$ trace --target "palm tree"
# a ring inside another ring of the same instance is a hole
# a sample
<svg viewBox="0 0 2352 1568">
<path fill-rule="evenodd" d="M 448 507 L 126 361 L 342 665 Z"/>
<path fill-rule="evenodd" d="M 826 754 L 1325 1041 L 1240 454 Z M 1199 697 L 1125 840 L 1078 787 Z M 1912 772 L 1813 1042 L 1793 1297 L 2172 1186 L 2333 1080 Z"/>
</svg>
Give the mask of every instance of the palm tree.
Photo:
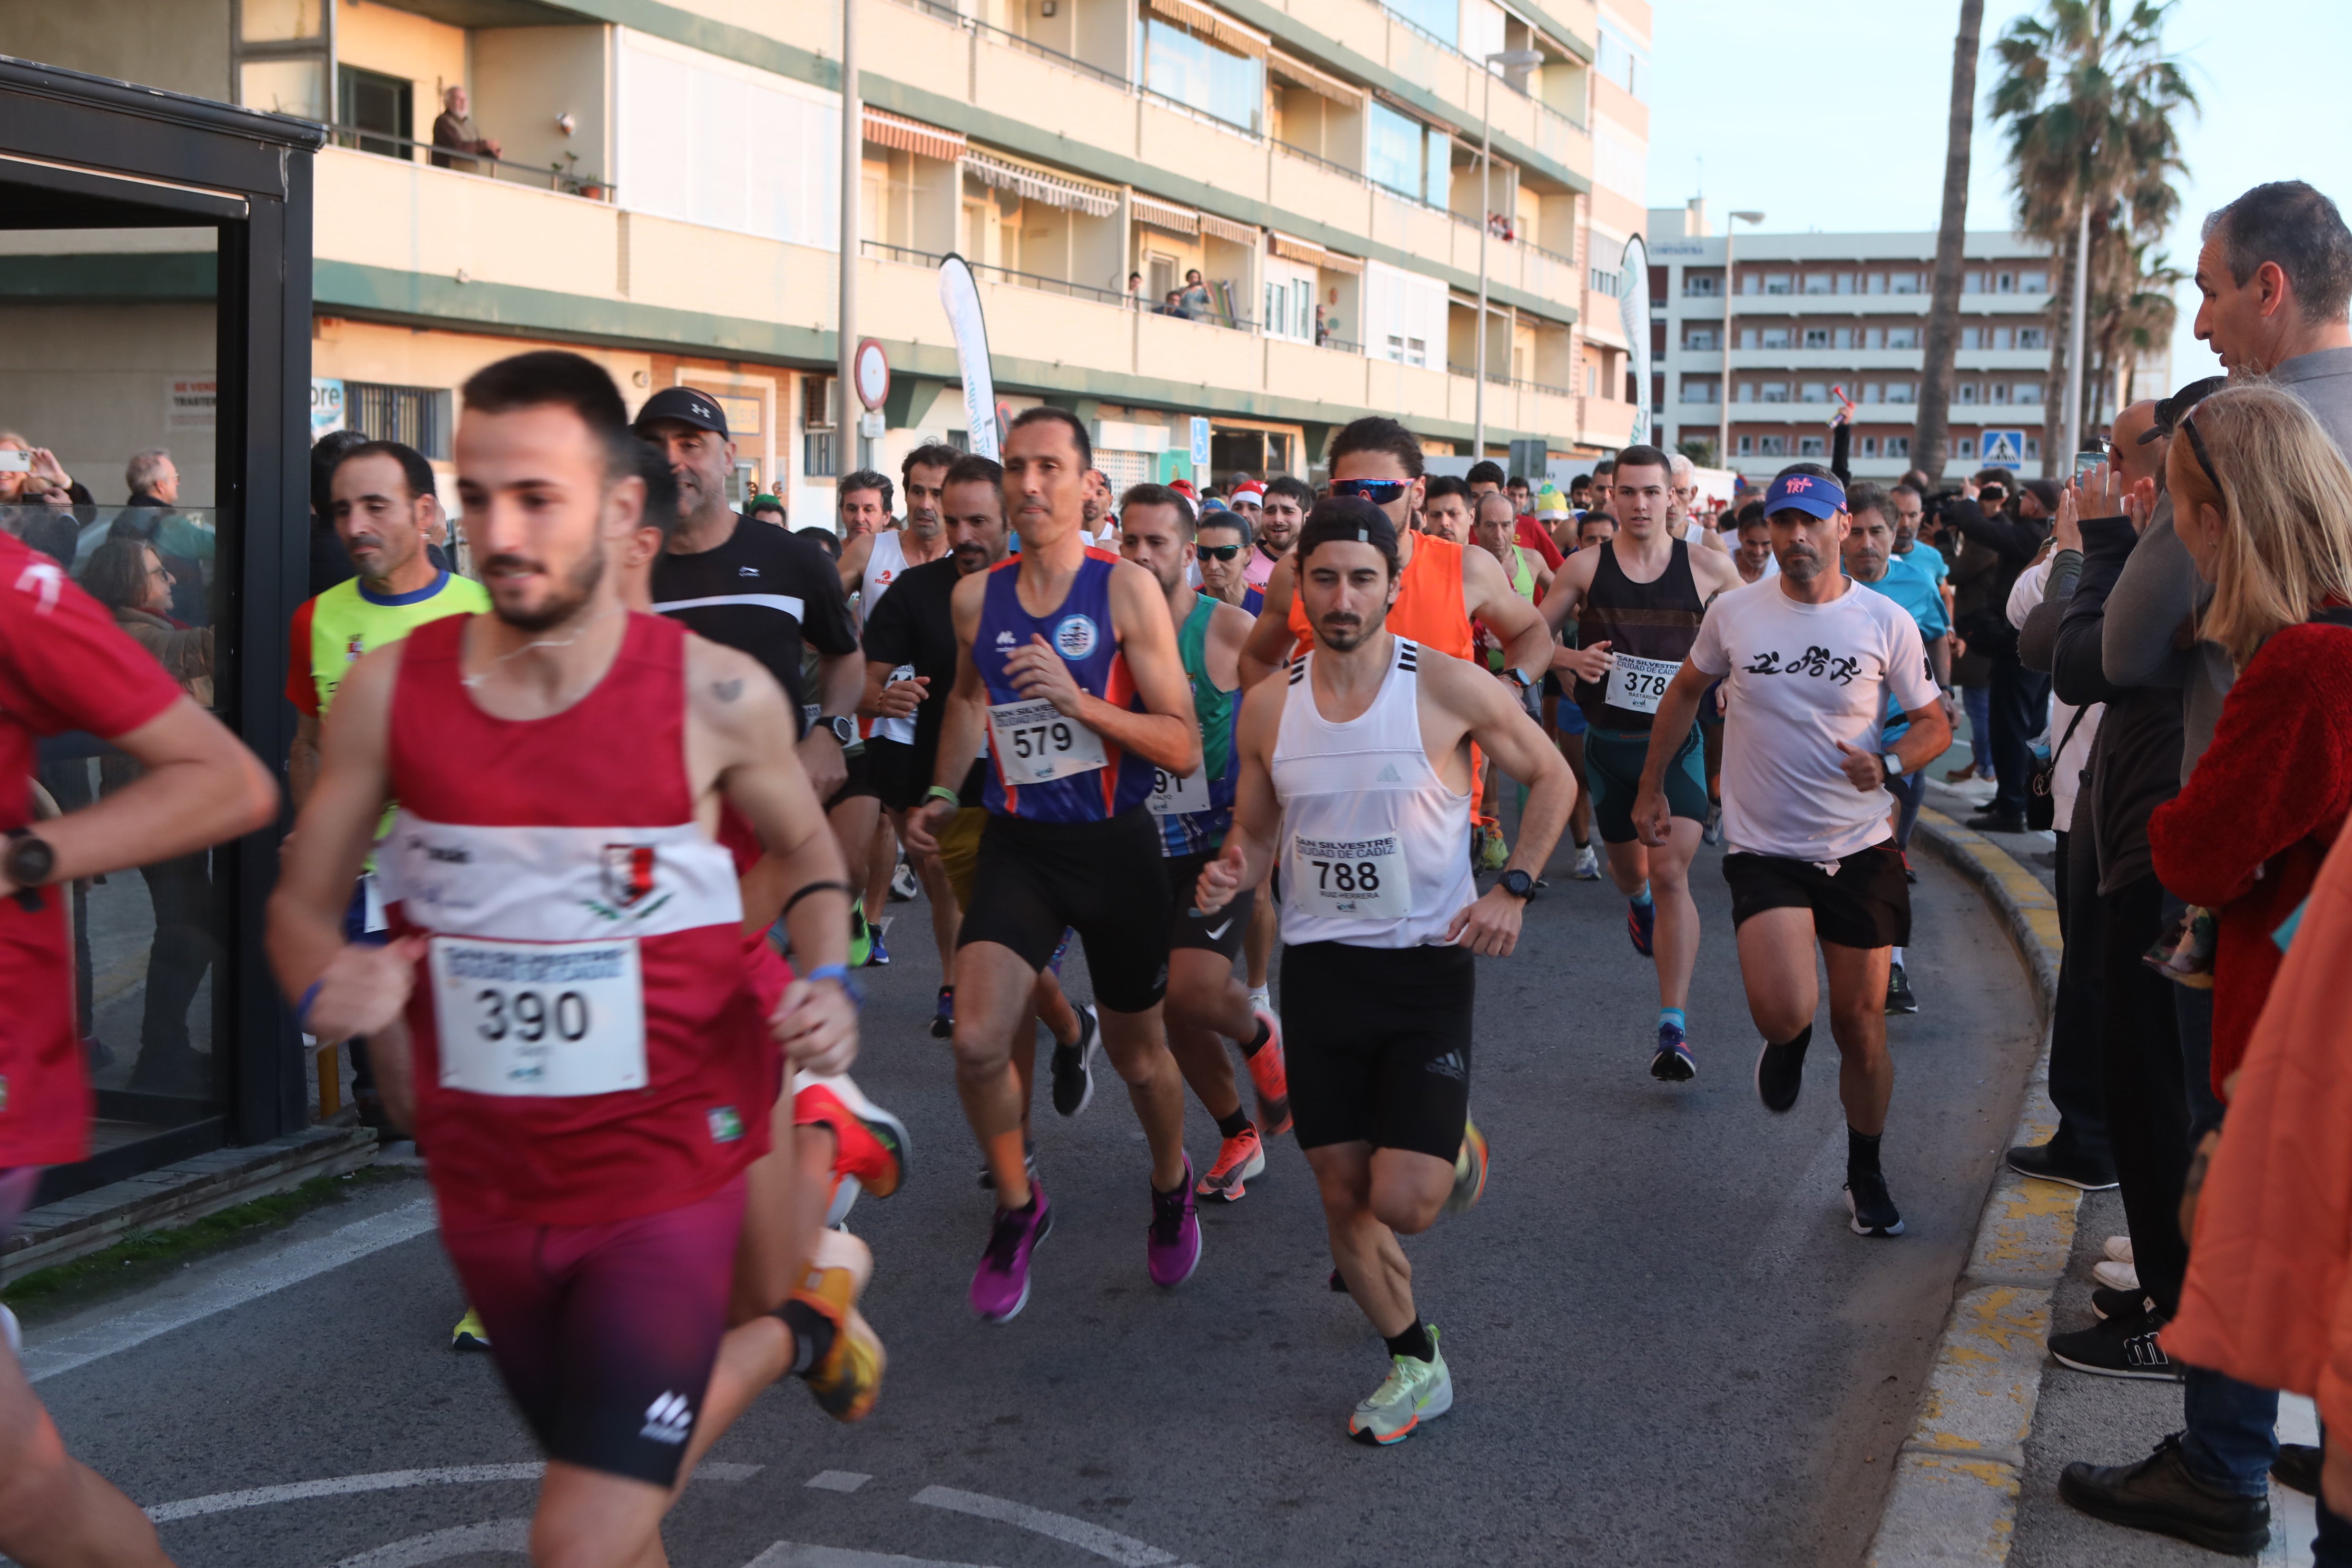
<svg viewBox="0 0 2352 1568">
<path fill-rule="evenodd" d="M 1941 479 L 1946 458 L 1948 410 L 1956 347 L 1968 185 L 1971 158 L 1976 69 L 1981 32 L 1983 0 L 1962 0 L 1952 67 L 1946 168 L 1932 291 L 1923 360 L 1923 379 L 1913 454 L 1915 465 L 1934 480 Z"/>
<path fill-rule="evenodd" d="M 2173 115 L 2197 110 L 2198 101 L 2177 63 L 2163 52 L 2160 33 L 2175 0 L 2132 0 L 2122 16 L 2116 0 L 2045 0 L 2045 15 L 2014 20 L 1995 45 L 2004 70 L 1990 99 L 1992 117 L 2008 122 L 2008 153 L 2018 229 L 2053 245 L 2061 277 L 2052 305 L 2053 345 L 2070 342 L 2074 275 L 2084 268 L 2095 288 L 2104 277 L 2116 300 L 2126 296 L 2115 282 L 2132 266 L 2133 248 L 2161 236 L 2179 206 L 2176 178 L 2184 172 Z M 2063 405 L 2068 377 L 2083 378 L 2086 365 L 2063 364 L 2054 353 L 2047 403 L 2053 417 Z M 2082 254 L 2086 217 L 2089 249 Z"/>
<path fill-rule="evenodd" d="M 2106 253 L 2121 263 L 2106 267 L 2104 279 L 2097 272 L 2089 304 L 2090 340 L 2095 350 L 2099 395 L 2086 401 L 2091 422 L 2103 424 L 2129 403 L 2138 363 L 2142 357 L 2170 341 L 2179 313 L 2175 292 L 2187 275 L 2160 252 L 2151 258 L 2147 241 L 2127 246 L 2113 245 Z M 2095 250 L 2095 267 L 2103 257 Z"/>
</svg>

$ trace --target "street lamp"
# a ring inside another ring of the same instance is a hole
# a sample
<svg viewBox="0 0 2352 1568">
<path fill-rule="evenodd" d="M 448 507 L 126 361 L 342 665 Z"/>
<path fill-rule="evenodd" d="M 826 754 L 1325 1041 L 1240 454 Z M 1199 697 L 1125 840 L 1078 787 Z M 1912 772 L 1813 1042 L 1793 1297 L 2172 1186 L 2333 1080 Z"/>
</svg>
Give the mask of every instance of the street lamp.
<svg viewBox="0 0 2352 1568">
<path fill-rule="evenodd" d="M 1493 52 L 1484 57 L 1486 81 L 1482 104 L 1481 195 L 1479 220 L 1479 280 L 1477 315 L 1475 325 L 1474 463 L 1486 458 L 1486 426 L 1484 410 L 1486 363 L 1488 290 L 1487 251 L 1491 217 L 1491 89 L 1496 66 L 1519 76 L 1543 63 L 1541 53 L 1528 48 Z"/>
<path fill-rule="evenodd" d="M 1717 453 L 1718 466 L 1730 468 L 1729 425 L 1730 377 L 1734 286 L 1733 254 L 1737 223 L 1743 222 L 1760 226 L 1766 215 L 1756 211 L 1737 211 L 1730 213 L 1727 226 L 1724 281 L 1723 338 L 1718 382 L 1719 413 L 1718 444 Z"/>
<path fill-rule="evenodd" d="M 835 396 L 836 473 L 845 474 L 866 465 L 861 435 L 850 411 L 855 378 L 857 299 L 856 276 L 860 245 L 862 187 L 862 113 L 856 47 L 856 0 L 843 0 L 841 72 L 842 112 L 840 153 L 837 342 Z"/>
</svg>

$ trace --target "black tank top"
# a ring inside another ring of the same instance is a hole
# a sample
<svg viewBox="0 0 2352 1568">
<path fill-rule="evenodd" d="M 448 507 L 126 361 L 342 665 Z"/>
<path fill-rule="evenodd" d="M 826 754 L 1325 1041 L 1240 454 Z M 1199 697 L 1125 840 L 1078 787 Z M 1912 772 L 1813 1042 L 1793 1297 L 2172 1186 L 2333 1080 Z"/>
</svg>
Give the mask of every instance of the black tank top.
<svg viewBox="0 0 2352 1568">
<path fill-rule="evenodd" d="M 1675 539 L 1668 566 L 1654 583 L 1636 583 L 1626 576 L 1618 564 L 1613 541 L 1602 542 L 1591 585 L 1579 605 L 1577 644 L 1583 648 L 1606 640 L 1612 652 L 1677 664 L 1686 658 L 1696 639 L 1706 608 L 1692 574 L 1687 542 Z M 1605 679 L 1576 682 L 1575 698 L 1591 725 L 1610 729 L 1646 732 L 1652 726 L 1652 715 L 1608 704 Z"/>
</svg>

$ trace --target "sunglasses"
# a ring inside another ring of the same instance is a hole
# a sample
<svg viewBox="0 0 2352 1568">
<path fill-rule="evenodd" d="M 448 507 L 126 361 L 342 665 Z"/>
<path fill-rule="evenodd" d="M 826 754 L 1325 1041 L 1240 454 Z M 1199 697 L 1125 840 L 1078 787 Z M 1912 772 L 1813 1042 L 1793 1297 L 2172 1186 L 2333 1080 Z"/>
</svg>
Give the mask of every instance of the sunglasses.
<svg viewBox="0 0 2352 1568">
<path fill-rule="evenodd" d="M 2209 451 L 2191 419 L 2184 416 L 2178 426 L 2179 430 L 2187 436 L 2193 457 L 2217 491 L 2223 490 L 2223 486 Z"/>
<path fill-rule="evenodd" d="M 1215 546 L 1196 546 L 1198 556 L 1217 560 L 1222 563 L 1229 563 L 1241 553 L 1244 547 L 1238 544 L 1229 544 Z"/>
<path fill-rule="evenodd" d="M 1378 479 L 1334 480 L 1331 488 L 1335 495 L 1364 499 L 1377 505 L 1383 505 L 1401 498 L 1409 488 L 1410 481 Z"/>
</svg>

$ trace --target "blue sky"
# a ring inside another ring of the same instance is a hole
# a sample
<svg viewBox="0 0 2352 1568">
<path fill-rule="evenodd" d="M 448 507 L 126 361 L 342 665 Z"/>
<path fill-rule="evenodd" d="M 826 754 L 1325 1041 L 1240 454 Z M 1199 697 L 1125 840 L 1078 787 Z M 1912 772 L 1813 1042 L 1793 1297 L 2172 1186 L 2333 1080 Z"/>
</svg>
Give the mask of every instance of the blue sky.
<svg viewBox="0 0 2352 1568">
<path fill-rule="evenodd" d="M 1939 214 L 1956 0 L 1655 0 L 1648 203 L 1675 206 L 1703 189 L 1717 233 L 1731 207 L 1764 211 L 1767 232 L 1933 229 Z M 2208 210 L 2264 179 L 2305 178 L 2352 208 L 2352 122 L 2342 110 L 2345 65 L 2352 59 L 2352 5 L 2343 0 L 2179 0 L 2165 34 L 2202 101 L 2203 114 L 2179 128 L 2189 166 L 2179 225 L 2167 247 L 2183 271 L 2193 270 L 2198 226 Z M 2011 19 L 2038 8 L 2027 0 L 1986 0 L 1969 227 L 2006 227 L 2011 217 L 2001 136 L 1983 110 L 1998 70 L 1990 46 Z M 2196 291 L 2184 284 L 2174 348 L 2174 384 L 2215 372 L 2218 363 L 2189 331 Z"/>
</svg>

